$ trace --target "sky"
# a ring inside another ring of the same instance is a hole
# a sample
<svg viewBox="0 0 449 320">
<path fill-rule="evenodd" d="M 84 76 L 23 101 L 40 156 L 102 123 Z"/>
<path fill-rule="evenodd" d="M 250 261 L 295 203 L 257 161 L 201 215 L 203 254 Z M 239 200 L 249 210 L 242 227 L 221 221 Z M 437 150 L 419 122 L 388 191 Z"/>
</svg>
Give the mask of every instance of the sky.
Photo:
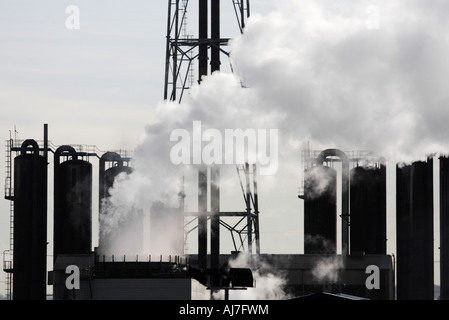
<svg viewBox="0 0 449 320">
<path fill-rule="evenodd" d="M 446 153 L 449 148 L 446 103 L 448 99 L 446 84 L 449 76 L 447 59 L 449 48 L 446 14 L 449 4 L 444 0 L 344 1 L 252 0 L 252 13 L 243 36 L 239 36 L 233 13 L 224 18 L 223 36 L 235 38 L 231 45 L 231 61 L 236 73 L 224 72 L 207 77 L 200 87 L 195 87 L 181 105 L 163 102 L 167 1 L 150 2 L 146 1 L 17 1 L 1 1 L 0 8 L 0 105 L 2 112 L 0 131 L 6 141 L 11 136 L 43 140 L 43 123 L 49 124 L 49 138 L 54 145 L 73 144 L 94 145 L 103 151 L 122 149 L 133 150 L 141 176 L 132 178 L 117 188 L 116 202 L 135 202 L 147 206 L 177 186 L 174 177 L 179 173 L 168 160 L 171 146 L 170 133 L 179 128 L 192 131 L 193 121 L 201 121 L 205 129 L 277 129 L 279 133 L 279 165 L 276 174 L 261 177 L 259 181 L 261 247 L 262 253 L 302 253 L 302 203 L 297 197 L 301 179 L 301 150 L 310 144 L 312 149 L 339 148 L 343 150 L 371 150 L 389 163 L 389 187 L 394 186 L 394 164 L 422 159 L 431 154 Z M 223 194 L 224 210 L 244 210 L 244 205 L 235 176 L 223 168 Z M 0 202 L 0 251 L 9 249 L 9 202 L 4 200 Z M 388 253 L 394 253 L 394 221 L 391 216 L 396 202 L 389 194 L 389 232 Z M 79 9 L 79 28 L 71 29 L 66 26 L 72 14 L 65 12 L 70 5 Z M 188 26 L 189 32 L 195 33 L 195 22 L 192 18 Z M 194 208 L 195 196 L 187 197 L 187 205 Z M 229 10 L 231 1 L 223 1 Z M 126 196 L 120 195 L 120 190 L 128 191 Z M 4 179 L 4 170 L 0 170 L 0 178 Z"/>
</svg>

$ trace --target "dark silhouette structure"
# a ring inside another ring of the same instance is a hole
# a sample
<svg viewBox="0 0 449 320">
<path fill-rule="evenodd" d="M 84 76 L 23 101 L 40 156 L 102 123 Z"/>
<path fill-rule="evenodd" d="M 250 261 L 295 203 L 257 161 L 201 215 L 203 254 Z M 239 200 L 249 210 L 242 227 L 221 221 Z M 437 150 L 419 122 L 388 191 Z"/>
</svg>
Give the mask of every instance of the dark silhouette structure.
<svg viewBox="0 0 449 320">
<path fill-rule="evenodd" d="M 397 236 L 397 299 L 402 300 L 434 300 L 434 264 L 433 239 L 433 160 L 429 159 L 425 161 L 420 161 L 404 166 L 397 166 L 396 172 L 397 196 L 396 200 L 397 210 L 396 232 Z"/>
<path fill-rule="evenodd" d="M 84 254 L 92 251 L 92 163 L 78 158 L 86 154 L 76 152 L 74 148 L 70 146 L 61 146 L 55 151 L 54 158 L 54 252 L 53 257 L 55 262 L 59 254 Z"/>
<path fill-rule="evenodd" d="M 14 160 L 14 224 L 13 287 L 13 300 L 46 300 L 46 270 L 47 236 L 47 165 L 45 157 L 39 154 L 40 148 L 36 141 L 30 139 L 23 142 L 20 149 L 15 149 L 21 153 Z"/>
<path fill-rule="evenodd" d="M 440 286 L 440 300 L 449 300 L 449 159 L 446 155 L 439 158 L 440 164 Z"/>
<path fill-rule="evenodd" d="M 167 32 L 164 88 L 164 100 L 176 101 L 181 102 L 186 92 L 194 82 L 201 82 L 203 76 L 220 70 L 221 66 L 221 55 L 229 56 L 231 54 L 224 49 L 228 44 L 230 38 L 223 38 L 221 34 L 221 0 L 198 0 L 198 36 L 188 36 L 185 32 L 185 26 L 187 22 L 187 12 L 189 8 L 189 0 L 168 0 L 168 10 Z M 240 31 L 242 34 L 245 27 L 246 20 L 250 15 L 250 0 L 233 0 L 232 2 Z M 198 74 L 196 78 L 193 74 L 193 66 L 196 60 L 198 63 Z"/>
<path fill-rule="evenodd" d="M 309 168 L 305 173 L 304 214 L 304 254 L 317 254 L 321 253 L 332 254 L 336 253 L 337 206 L 336 200 L 337 186 L 337 174 L 335 169 L 325 166 L 320 165 Z"/>
<path fill-rule="evenodd" d="M 351 230 L 350 241 L 351 254 L 355 253 L 376 254 L 386 254 L 386 243 L 387 239 L 386 230 L 386 210 L 387 206 L 386 201 L 386 168 L 383 164 L 379 166 L 367 168 L 363 167 L 356 167 L 351 170 L 350 193 Z"/>
</svg>

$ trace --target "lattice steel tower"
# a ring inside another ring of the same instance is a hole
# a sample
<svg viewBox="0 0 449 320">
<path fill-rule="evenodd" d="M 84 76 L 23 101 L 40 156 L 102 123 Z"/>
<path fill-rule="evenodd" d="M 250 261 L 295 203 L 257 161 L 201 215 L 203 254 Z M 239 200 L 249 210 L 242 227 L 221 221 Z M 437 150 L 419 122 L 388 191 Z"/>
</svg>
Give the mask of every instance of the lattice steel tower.
<svg viewBox="0 0 449 320">
<path fill-rule="evenodd" d="M 189 0 L 168 0 L 168 8 L 164 100 L 176 101 L 180 103 L 192 84 L 201 82 L 203 77 L 221 70 L 221 56 L 231 56 L 225 49 L 230 39 L 221 37 L 221 9 L 220 0 L 198 0 L 198 33 L 197 37 L 187 35 L 186 30 L 187 13 Z M 235 251 L 242 251 L 252 253 L 260 254 L 259 217 L 257 190 L 257 165 L 241 164 L 236 167 L 243 194 L 246 210 L 239 212 L 225 212 L 220 209 L 220 166 L 202 166 L 198 168 L 198 212 L 183 212 L 184 216 L 192 219 L 185 224 L 185 231 L 187 235 L 194 230 L 198 231 L 198 266 L 204 269 L 208 268 L 207 250 L 208 242 L 208 220 L 210 220 L 211 237 L 210 242 L 210 268 L 219 269 L 220 243 L 220 226 L 230 231 Z M 244 31 L 246 19 L 250 16 L 250 5 L 249 0 L 231 0 L 240 33 Z M 237 223 L 227 223 L 223 217 L 233 217 L 237 219 Z M 193 73 L 193 64 L 197 60 L 197 72 Z M 206 193 L 210 187 L 210 197 Z M 206 209 L 210 203 L 210 210 Z"/>
<path fill-rule="evenodd" d="M 221 61 L 220 56 L 223 54 L 229 57 L 229 52 L 223 48 L 227 46 L 230 39 L 221 37 L 220 26 L 220 0 L 198 0 L 198 37 L 186 35 L 186 30 L 187 12 L 189 4 L 189 0 L 168 0 L 168 7 L 167 35 L 166 46 L 166 57 L 164 91 L 164 100 L 176 101 L 181 102 L 185 93 L 195 81 L 200 82 L 202 77 L 220 69 Z M 234 10 L 240 32 L 243 33 L 246 20 L 250 15 L 250 4 L 249 0 L 232 0 Z M 192 67 L 196 59 L 198 62 L 198 74 L 196 79 L 192 71 Z"/>
</svg>

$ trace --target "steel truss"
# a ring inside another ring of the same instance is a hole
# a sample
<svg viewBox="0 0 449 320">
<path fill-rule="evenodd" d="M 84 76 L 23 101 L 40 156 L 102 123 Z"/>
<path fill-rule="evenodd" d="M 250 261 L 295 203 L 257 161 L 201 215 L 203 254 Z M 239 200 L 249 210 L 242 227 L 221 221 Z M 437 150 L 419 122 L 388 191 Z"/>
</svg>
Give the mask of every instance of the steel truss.
<svg viewBox="0 0 449 320">
<path fill-rule="evenodd" d="M 181 103 L 186 91 L 190 89 L 195 80 L 192 70 L 195 60 L 199 59 L 201 54 L 199 48 L 205 48 L 218 51 L 229 57 L 230 53 L 221 47 L 227 46 L 230 38 L 215 38 L 202 35 L 197 37 L 187 35 L 185 28 L 187 21 L 187 12 L 190 0 L 168 0 L 168 14 L 166 44 L 165 77 L 164 86 L 164 100 L 177 101 Z M 246 20 L 250 15 L 250 4 L 249 0 L 232 0 L 235 14 L 240 32 L 243 33 L 245 26 Z M 204 72 L 200 70 L 200 74 L 197 80 L 199 83 L 201 76 Z"/>
</svg>

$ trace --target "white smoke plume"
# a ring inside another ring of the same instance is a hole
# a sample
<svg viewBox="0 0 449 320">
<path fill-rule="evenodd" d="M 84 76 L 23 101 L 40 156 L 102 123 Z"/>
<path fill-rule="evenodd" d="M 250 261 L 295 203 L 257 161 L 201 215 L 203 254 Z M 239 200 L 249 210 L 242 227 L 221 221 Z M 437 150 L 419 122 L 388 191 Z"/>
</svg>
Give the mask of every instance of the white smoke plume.
<svg viewBox="0 0 449 320">
<path fill-rule="evenodd" d="M 449 44 L 447 32 L 449 22 L 444 13 L 449 11 L 449 2 L 440 0 L 385 1 L 373 6 L 372 1 L 294 0 L 278 0 L 274 11 L 264 16 L 254 13 L 247 22 L 245 33 L 233 40 L 230 47 L 232 60 L 239 74 L 216 73 L 205 78 L 200 86 L 193 87 L 189 98 L 182 103 L 162 102 L 157 106 L 154 119 L 148 124 L 141 142 L 134 154 L 134 171 L 128 179 L 116 186 L 114 204 L 143 208 L 147 212 L 154 201 L 161 201 L 171 206 L 176 205 L 180 188 L 179 179 L 190 167 L 173 165 L 170 160 L 170 133 L 177 128 L 190 129 L 193 121 L 200 121 L 205 128 L 213 128 L 221 131 L 227 128 L 252 129 L 279 129 L 279 172 L 263 181 L 265 189 L 280 190 L 300 183 L 292 175 L 292 168 L 299 171 L 300 146 L 309 139 L 316 145 L 347 149 L 371 150 L 392 162 L 410 161 L 431 153 L 449 151 L 447 117 L 449 65 Z M 242 80 L 246 88 L 241 87 Z"/>
<path fill-rule="evenodd" d="M 384 1 L 374 3 L 370 1 L 334 1 L 328 0 L 308 1 L 280 0 L 275 11 L 265 16 L 255 15 L 249 20 L 245 35 L 235 40 L 232 52 L 246 85 L 252 89 L 259 102 L 257 110 L 261 113 L 276 110 L 276 114 L 283 116 L 282 126 L 285 136 L 288 131 L 296 139 L 310 138 L 323 144 L 342 148 L 351 147 L 373 151 L 391 161 L 410 160 L 432 153 L 444 151 L 449 148 L 446 138 L 449 130 L 444 124 L 447 114 L 448 95 L 445 86 L 448 76 L 449 65 L 445 58 L 449 51 L 448 37 L 444 31 L 449 25 L 442 12 L 447 12 L 449 4 L 443 1 L 432 1 L 431 5 L 424 0 L 404 1 Z M 378 28 L 370 28 L 370 20 L 378 18 Z M 374 8 L 375 16 L 368 10 Z"/>
</svg>

